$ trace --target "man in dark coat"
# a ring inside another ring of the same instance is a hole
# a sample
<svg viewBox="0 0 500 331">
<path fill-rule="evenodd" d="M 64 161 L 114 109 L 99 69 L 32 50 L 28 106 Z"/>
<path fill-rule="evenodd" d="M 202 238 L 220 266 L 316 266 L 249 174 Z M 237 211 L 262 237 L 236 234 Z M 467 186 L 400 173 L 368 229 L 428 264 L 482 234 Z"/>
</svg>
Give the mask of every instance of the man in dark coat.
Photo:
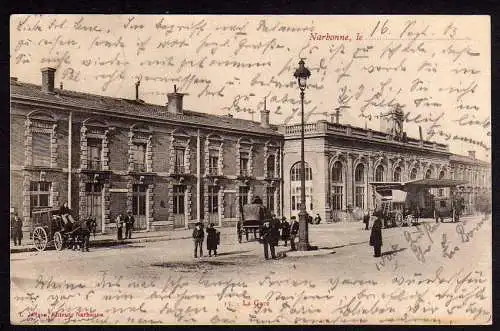
<svg viewBox="0 0 500 331">
<path fill-rule="evenodd" d="M 241 243 L 242 241 L 242 223 L 243 222 L 239 221 L 237 223 L 237 230 L 238 242 Z"/>
<path fill-rule="evenodd" d="M 285 244 L 284 245 L 286 248 L 287 244 L 287 243 L 290 238 L 290 225 L 286 219 L 286 217 L 284 217 L 282 218 L 281 227 L 281 240 L 283 240 Z"/>
<path fill-rule="evenodd" d="M 365 225 L 365 230 L 368 230 L 369 228 L 370 215 L 370 211 L 368 210 L 367 210 L 364 215 L 363 218 L 363 222 Z"/>
<path fill-rule="evenodd" d="M 124 219 L 127 217 L 123 214 L 119 214 L 116 219 L 117 231 L 117 240 L 122 240 L 123 238 L 123 227 Z"/>
<path fill-rule="evenodd" d="M 290 231 L 290 236 L 291 250 L 294 251 L 296 250 L 295 241 L 296 236 L 298 235 L 299 227 L 299 223 L 294 215 L 293 217 L 292 215 L 292 223 Z"/>
<path fill-rule="evenodd" d="M 378 215 L 372 227 L 372 229 L 370 237 L 370 246 L 374 246 L 374 257 L 379 257 L 381 256 L 382 236 L 382 222 L 379 216 Z"/>
<path fill-rule="evenodd" d="M 21 241 L 23 236 L 22 230 L 22 226 L 23 224 L 21 218 L 17 215 L 15 215 L 13 221 L 13 227 L 12 236 L 14 241 L 14 245 L 18 245 L 17 244 L 21 245 Z"/>
<path fill-rule="evenodd" d="M 212 251 L 214 251 L 214 256 L 217 256 L 217 246 L 219 245 L 220 241 L 220 232 L 215 229 L 214 227 L 214 223 L 211 223 L 209 227 L 208 227 L 206 231 L 207 233 L 207 248 L 210 258 L 212 255 Z"/>
<path fill-rule="evenodd" d="M 203 229 L 202 224 L 201 222 L 197 222 L 193 231 L 192 235 L 194 242 L 194 257 L 197 258 L 198 256 L 197 252 L 200 251 L 200 257 L 204 256 L 203 255 L 203 250 L 202 246 L 204 238 L 204 233 Z"/>
<path fill-rule="evenodd" d="M 279 227 L 280 227 L 279 223 L 276 219 L 272 217 L 268 217 L 268 219 L 264 223 L 262 227 L 262 242 L 264 246 L 264 255 L 266 260 L 269 259 L 269 251 L 270 249 L 272 259 L 276 259 L 275 248 L 278 244 L 279 236 Z"/>
<path fill-rule="evenodd" d="M 125 238 L 131 239 L 132 231 L 135 222 L 135 218 L 133 216 L 131 211 L 129 211 L 125 221 Z"/>
</svg>

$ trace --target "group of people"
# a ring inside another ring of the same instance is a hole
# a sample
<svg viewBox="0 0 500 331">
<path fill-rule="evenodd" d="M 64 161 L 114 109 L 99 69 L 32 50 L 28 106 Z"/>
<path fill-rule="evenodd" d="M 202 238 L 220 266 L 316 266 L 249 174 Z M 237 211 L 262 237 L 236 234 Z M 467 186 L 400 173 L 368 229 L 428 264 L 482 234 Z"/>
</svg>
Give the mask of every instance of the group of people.
<svg viewBox="0 0 500 331">
<path fill-rule="evenodd" d="M 195 224 L 192 235 L 194 243 L 194 258 L 198 258 L 198 254 L 199 252 L 199 257 L 203 257 L 203 243 L 205 235 L 204 227 L 202 221 Z M 206 230 L 207 235 L 207 239 L 206 243 L 209 257 L 211 257 L 213 251 L 214 256 L 217 256 L 217 248 L 220 243 L 220 231 L 216 230 L 212 222 Z"/>
<path fill-rule="evenodd" d="M 127 214 L 123 213 L 119 214 L 116 219 L 117 231 L 117 239 L 120 240 L 127 239 L 131 239 L 133 227 L 134 227 L 135 219 L 131 211 L 130 210 Z M 125 224 L 125 237 L 123 237 L 123 227 Z"/>
</svg>

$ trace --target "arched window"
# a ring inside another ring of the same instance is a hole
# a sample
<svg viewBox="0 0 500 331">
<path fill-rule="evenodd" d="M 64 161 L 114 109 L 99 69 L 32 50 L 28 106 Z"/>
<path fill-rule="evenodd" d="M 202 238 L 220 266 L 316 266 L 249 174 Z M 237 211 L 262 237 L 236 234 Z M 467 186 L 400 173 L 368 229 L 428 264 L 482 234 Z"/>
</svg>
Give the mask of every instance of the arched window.
<svg viewBox="0 0 500 331">
<path fill-rule="evenodd" d="M 400 182 L 401 180 L 401 166 L 400 168 L 399 166 L 394 169 L 393 177 L 393 181 L 396 182 Z"/>
<path fill-rule="evenodd" d="M 445 177 L 445 171 L 443 170 L 441 170 L 439 174 L 439 179 L 444 179 Z"/>
<path fill-rule="evenodd" d="M 290 171 L 291 203 L 291 211 L 300 211 L 301 195 L 301 162 L 296 162 L 292 167 Z M 313 208 L 312 191 L 313 193 L 312 182 L 312 170 L 308 163 L 304 161 L 305 175 L 305 180 L 306 210 L 311 212 Z"/>
<path fill-rule="evenodd" d="M 365 182 L 365 176 L 364 165 L 362 164 L 358 164 L 355 169 L 354 183 L 355 191 L 355 199 L 354 204 L 355 206 L 360 208 L 364 208 L 364 204 Z"/>
<path fill-rule="evenodd" d="M 433 170 L 429 169 L 426 171 L 425 178 L 428 179 L 432 177 L 432 171 Z"/>
<path fill-rule="evenodd" d="M 275 157 L 274 155 L 270 155 L 267 159 L 267 166 L 266 173 L 266 177 L 271 178 L 277 177 L 275 175 Z M 300 167 L 299 168 L 300 170 Z"/>
<path fill-rule="evenodd" d="M 383 182 L 384 180 L 384 167 L 382 165 L 378 165 L 375 172 L 375 181 L 378 182 Z"/>
<path fill-rule="evenodd" d="M 410 173 L 410 180 L 414 180 L 417 179 L 417 170 L 416 168 L 412 168 L 411 172 Z"/>
<path fill-rule="evenodd" d="M 332 167 L 331 186 L 332 198 L 331 205 L 333 210 L 342 210 L 343 206 L 343 189 L 344 185 L 343 180 L 343 167 L 341 161 L 336 161 Z"/>
</svg>

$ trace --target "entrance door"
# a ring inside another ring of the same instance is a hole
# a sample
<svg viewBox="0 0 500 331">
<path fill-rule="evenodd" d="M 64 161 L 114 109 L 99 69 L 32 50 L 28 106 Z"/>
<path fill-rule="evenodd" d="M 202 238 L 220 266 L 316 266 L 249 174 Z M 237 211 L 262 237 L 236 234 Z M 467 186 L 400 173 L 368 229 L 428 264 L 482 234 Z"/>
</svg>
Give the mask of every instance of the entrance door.
<svg viewBox="0 0 500 331">
<path fill-rule="evenodd" d="M 175 228 L 181 228 L 185 227 L 185 185 L 173 185 L 173 203 L 174 225 Z"/>
<path fill-rule="evenodd" d="M 134 228 L 139 230 L 143 230 L 147 228 L 146 207 L 146 185 L 142 184 L 134 184 L 133 188 L 132 211 L 135 221 Z"/>
<path fill-rule="evenodd" d="M 96 219 L 97 223 L 97 228 L 96 230 L 100 232 L 102 229 L 103 220 L 102 219 L 102 188 L 103 188 L 102 184 L 96 183 L 86 183 L 86 199 L 87 213 L 87 217 L 91 217 Z"/>
</svg>

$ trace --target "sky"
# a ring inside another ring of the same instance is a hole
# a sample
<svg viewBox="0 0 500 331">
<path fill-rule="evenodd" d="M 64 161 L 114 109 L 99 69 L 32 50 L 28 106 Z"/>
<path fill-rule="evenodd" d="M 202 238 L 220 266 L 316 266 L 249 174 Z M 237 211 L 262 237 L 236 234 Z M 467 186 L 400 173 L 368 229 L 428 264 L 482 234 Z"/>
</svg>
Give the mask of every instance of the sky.
<svg viewBox="0 0 500 331">
<path fill-rule="evenodd" d="M 41 67 L 56 67 L 56 87 L 62 83 L 64 89 L 129 99 L 135 99 L 135 82 L 140 81 L 139 98 L 150 103 L 166 105 L 167 94 L 175 90 L 184 93 L 184 109 L 216 114 L 231 114 L 236 117 L 259 121 L 265 98 L 271 124 L 298 123 L 300 119 L 300 93 L 293 74 L 301 57 L 311 73 L 305 93 L 306 121 L 329 120 L 337 110 L 340 115 L 340 123 L 380 130 L 383 116 L 394 109 L 401 109 L 405 114 L 404 129 L 410 137 L 418 138 L 421 125 L 424 138 L 448 144 L 452 153 L 465 154 L 474 149 L 478 158 L 489 161 L 491 100 L 490 45 L 490 21 L 488 16 L 301 16 L 103 15 L 12 15 L 10 22 L 10 54 L 11 76 L 25 82 L 41 84 Z"/>
</svg>

